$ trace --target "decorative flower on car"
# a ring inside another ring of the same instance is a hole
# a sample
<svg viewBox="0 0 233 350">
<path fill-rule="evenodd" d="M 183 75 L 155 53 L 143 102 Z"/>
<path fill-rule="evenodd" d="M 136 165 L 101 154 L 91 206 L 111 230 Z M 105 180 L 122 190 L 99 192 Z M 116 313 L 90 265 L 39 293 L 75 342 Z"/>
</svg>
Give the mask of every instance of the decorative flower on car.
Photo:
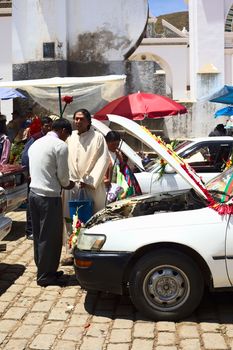
<svg viewBox="0 0 233 350">
<path fill-rule="evenodd" d="M 65 218 L 66 222 L 67 223 L 71 224 L 71 231 L 69 234 L 68 243 L 69 249 L 73 249 L 76 245 L 77 244 L 78 236 L 82 227 L 84 227 L 84 225 L 80 219 L 78 217 L 78 209 L 81 207 L 77 208 L 76 213 L 73 217 L 72 219 L 67 217 Z"/>
</svg>

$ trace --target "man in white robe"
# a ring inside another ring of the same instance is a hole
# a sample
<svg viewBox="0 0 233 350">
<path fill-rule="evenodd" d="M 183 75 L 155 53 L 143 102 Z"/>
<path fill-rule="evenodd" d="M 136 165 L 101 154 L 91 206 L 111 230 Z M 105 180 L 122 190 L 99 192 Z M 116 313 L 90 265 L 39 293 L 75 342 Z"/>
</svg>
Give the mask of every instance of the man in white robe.
<svg viewBox="0 0 233 350">
<path fill-rule="evenodd" d="M 93 201 L 94 207 L 94 213 L 103 208 L 104 208 L 106 201 L 106 190 L 104 182 L 104 176 L 107 170 L 109 163 L 109 154 L 106 142 L 102 134 L 95 130 L 91 125 L 91 114 L 85 109 L 80 109 L 74 113 L 73 119 L 76 130 L 73 131 L 72 134 L 67 141 L 69 153 L 68 161 L 70 173 L 70 179 L 75 182 L 75 187 L 69 194 L 69 198 L 66 198 L 66 208 L 69 199 L 75 199 L 77 193 L 80 188 L 84 188 L 89 196 Z"/>
</svg>

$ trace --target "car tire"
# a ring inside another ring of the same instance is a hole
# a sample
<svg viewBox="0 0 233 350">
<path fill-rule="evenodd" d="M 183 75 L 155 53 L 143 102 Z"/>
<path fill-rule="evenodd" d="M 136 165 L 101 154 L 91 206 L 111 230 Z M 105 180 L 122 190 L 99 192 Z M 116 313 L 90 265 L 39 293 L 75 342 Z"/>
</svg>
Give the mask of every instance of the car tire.
<svg viewBox="0 0 233 350">
<path fill-rule="evenodd" d="M 195 262 L 195 261 L 183 253 L 172 249 L 161 249 L 146 254 L 136 263 L 131 272 L 129 280 L 129 291 L 131 299 L 135 307 L 142 313 L 155 320 L 179 320 L 187 316 L 193 312 L 199 304 L 203 295 L 204 287 L 204 279 L 200 269 Z"/>
</svg>

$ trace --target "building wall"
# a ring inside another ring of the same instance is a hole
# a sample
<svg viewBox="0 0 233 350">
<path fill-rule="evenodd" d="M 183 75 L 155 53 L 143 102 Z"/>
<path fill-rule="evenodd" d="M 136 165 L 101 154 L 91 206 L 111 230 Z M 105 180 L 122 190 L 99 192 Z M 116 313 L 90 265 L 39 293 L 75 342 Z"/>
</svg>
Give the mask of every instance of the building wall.
<svg viewBox="0 0 233 350">
<path fill-rule="evenodd" d="M 1 45 L 0 66 L 0 78 L 4 81 L 12 80 L 12 43 L 11 39 L 12 31 L 11 26 L 12 20 L 10 16 L 4 16 L 0 17 L 0 41 Z M 1 110 L 0 108 L 1 113 L 6 115 L 8 119 L 11 119 L 12 105 L 12 100 L 8 100 L 4 101 L 1 101 Z"/>
<path fill-rule="evenodd" d="M 122 0 L 39 0 L 15 0 L 18 6 L 13 6 L 13 22 L 14 26 L 13 45 L 13 73 L 15 80 L 57 76 L 84 76 L 114 74 L 120 74 L 124 72 L 124 59 L 136 44 L 143 32 L 147 21 L 148 9 L 147 0 L 130 0 L 126 1 Z M 55 49 L 55 57 L 43 58 L 43 43 L 54 43 Z"/>
</svg>

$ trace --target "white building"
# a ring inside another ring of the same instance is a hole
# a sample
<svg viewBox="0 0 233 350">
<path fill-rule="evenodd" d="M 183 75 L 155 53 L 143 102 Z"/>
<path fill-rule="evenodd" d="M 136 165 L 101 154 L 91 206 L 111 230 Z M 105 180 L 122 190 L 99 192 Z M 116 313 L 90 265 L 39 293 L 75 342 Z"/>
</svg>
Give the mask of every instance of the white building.
<svg viewBox="0 0 233 350">
<path fill-rule="evenodd" d="M 125 61 L 130 60 L 153 61 L 158 62 L 163 71 L 154 71 L 156 75 L 166 74 L 166 88 L 175 100 L 186 103 L 189 109 L 188 116 L 174 117 L 168 118 L 160 123 L 169 137 L 199 136 L 208 134 L 214 125 L 226 119 L 217 120 L 213 118 L 214 111 L 223 106 L 208 102 L 209 96 L 225 84 L 233 85 L 232 52 L 233 43 L 232 26 L 233 0 L 189 0 L 189 34 L 185 31 L 179 31 L 168 23 L 164 22 L 167 27 L 176 34 L 174 38 L 144 38 L 138 47 L 147 19 L 147 0 L 141 0 L 133 1 L 111 0 L 12 0 L 12 17 L 1 17 L 1 42 L 4 49 L 0 62 L 1 77 L 5 80 L 11 78 L 12 66 L 13 62 L 13 80 L 57 76 L 81 76 L 125 73 Z"/>
</svg>

